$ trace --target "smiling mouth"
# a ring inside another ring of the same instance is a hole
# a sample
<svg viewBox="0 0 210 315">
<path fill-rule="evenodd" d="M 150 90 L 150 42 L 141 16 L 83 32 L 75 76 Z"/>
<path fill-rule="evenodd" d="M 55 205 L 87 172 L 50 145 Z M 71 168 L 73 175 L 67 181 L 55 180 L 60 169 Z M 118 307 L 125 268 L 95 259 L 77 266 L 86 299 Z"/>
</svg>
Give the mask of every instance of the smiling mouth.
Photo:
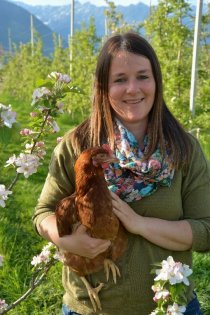
<svg viewBox="0 0 210 315">
<path fill-rule="evenodd" d="M 137 104 L 143 101 L 145 99 L 143 98 L 136 100 L 125 100 L 123 101 L 127 104 Z"/>
</svg>

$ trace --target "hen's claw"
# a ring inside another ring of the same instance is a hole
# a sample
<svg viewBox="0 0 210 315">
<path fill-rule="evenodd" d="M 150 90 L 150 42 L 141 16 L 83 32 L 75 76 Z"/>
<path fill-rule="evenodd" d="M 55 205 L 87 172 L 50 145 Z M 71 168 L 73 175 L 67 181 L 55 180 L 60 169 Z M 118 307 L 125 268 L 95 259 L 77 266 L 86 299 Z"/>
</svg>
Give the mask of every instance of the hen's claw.
<svg viewBox="0 0 210 315">
<path fill-rule="evenodd" d="M 96 288 L 92 288 L 91 286 L 85 277 L 80 277 L 84 284 L 86 288 L 90 299 L 94 310 L 96 313 L 97 309 L 102 310 L 101 303 L 98 294 L 100 290 L 101 290 L 104 285 L 105 284 L 101 283 Z"/>
<path fill-rule="evenodd" d="M 121 277 L 120 271 L 116 264 L 111 260 L 109 259 L 105 259 L 104 262 L 104 266 L 107 282 L 109 279 L 109 274 L 110 270 L 111 270 L 113 278 L 114 283 L 116 284 L 117 280 L 117 276 Z"/>
</svg>

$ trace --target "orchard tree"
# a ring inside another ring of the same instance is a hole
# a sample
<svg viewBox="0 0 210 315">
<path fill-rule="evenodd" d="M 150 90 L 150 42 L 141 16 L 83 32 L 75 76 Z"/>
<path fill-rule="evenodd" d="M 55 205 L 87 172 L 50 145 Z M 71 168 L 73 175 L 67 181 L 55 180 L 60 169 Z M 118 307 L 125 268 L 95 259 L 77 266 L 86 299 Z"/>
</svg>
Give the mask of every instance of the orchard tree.
<svg viewBox="0 0 210 315">
<path fill-rule="evenodd" d="M 122 13 L 121 12 L 117 12 L 117 8 L 113 1 L 105 0 L 106 4 L 107 2 L 108 7 L 109 8 L 105 9 L 104 13 L 106 21 L 106 31 L 108 36 L 115 32 L 117 32 L 119 33 L 131 30 L 138 31 L 141 27 L 142 24 L 141 23 L 137 23 L 135 22 L 131 24 L 128 24 L 124 19 L 124 17 Z"/>
<path fill-rule="evenodd" d="M 52 68 L 55 72 L 56 71 L 63 73 L 69 73 L 69 48 L 63 48 L 63 41 L 59 39 L 57 35 L 55 33 L 54 36 L 54 51 L 52 57 L 51 70 Z"/>
<path fill-rule="evenodd" d="M 33 91 L 37 81 L 40 77 L 45 78 L 47 74 L 50 70 L 50 61 L 48 57 L 43 56 L 42 49 L 42 42 L 38 34 L 36 34 L 34 46 L 32 50 L 30 43 L 19 45 L 21 46 L 15 50 L 15 55 L 10 57 L 9 62 L 4 66 L 3 73 L 2 92 L 18 100 L 24 100 L 27 102 L 31 102 L 31 95 Z"/>
<path fill-rule="evenodd" d="M 190 8 L 188 3 L 183 0 L 160 0 L 158 6 L 153 8 L 150 15 L 144 24 L 146 35 L 150 41 L 156 52 L 160 61 L 163 74 L 164 86 L 164 96 L 167 103 L 173 111 L 176 116 L 181 119 L 184 124 L 189 124 L 189 96 L 191 72 L 192 52 L 192 43 L 193 35 L 192 31 L 187 25 L 190 21 Z"/>
<path fill-rule="evenodd" d="M 90 100 L 92 92 L 93 78 L 98 50 L 101 42 L 99 38 L 96 35 L 96 31 L 94 21 L 92 18 L 88 27 L 83 25 L 81 30 L 76 31 L 71 41 L 72 47 L 72 64 L 70 65 L 71 71 L 70 76 L 76 86 L 77 84 L 83 92 L 83 94 L 76 94 L 72 95 L 67 101 L 67 110 L 73 115 L 73 119 L 77 119 L 81 120 L 88 116 L 90 112 Z"/>
</svg>

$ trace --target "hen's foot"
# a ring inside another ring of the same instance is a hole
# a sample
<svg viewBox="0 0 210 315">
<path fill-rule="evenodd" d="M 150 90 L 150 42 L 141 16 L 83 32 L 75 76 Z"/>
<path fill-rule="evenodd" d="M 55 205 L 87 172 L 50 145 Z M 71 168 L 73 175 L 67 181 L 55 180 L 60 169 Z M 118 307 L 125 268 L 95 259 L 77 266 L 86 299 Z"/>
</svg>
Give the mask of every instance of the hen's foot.
<svg viewBox="0 0 210 315">
<path fill-rule="evenodd" d="M 101 290 L 104 285 L 103 283 L 100 283 L 98 287 L 94 288 L 92 288 L 90 284 L 85 277 L 81 277 L 81 279 L 83 282 L 86 288 L 94 310 L 96 313 L 97 309 L 102 310 L 101 304 L 100 301 L 98 294 L 100 290 Z"/>
<path fill-rule="evenodd" d="M 117 276 L 121 276 L 119 269 L 115 263 L 111 260 L 109 259 L 105 259 L 104 262 L 104 267 L 107 281 L 109 280 L 109 276 L 110 270 L 111 270 L 113 278 L 114 283 L 116 284 L 117 280 Z"/>
</svg>

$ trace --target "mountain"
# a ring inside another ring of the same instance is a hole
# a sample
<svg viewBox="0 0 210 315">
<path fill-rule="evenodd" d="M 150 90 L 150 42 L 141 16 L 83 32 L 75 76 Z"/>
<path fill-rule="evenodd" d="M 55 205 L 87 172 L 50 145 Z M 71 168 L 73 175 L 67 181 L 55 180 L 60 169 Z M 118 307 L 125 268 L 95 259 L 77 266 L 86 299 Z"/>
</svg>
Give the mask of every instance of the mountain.
<svg viewBox="0 0 210 315">
<path fill-rule="evenodd" d="M 53 51 L 53 41 L 52 36 L 53 32 L 60 34 L 63 39 L 63 47 L 67 47 L 68 39 L 70 32 L 70 5 L 53 6 L 51 5 L 28 5 L 19 1 L 14 3 L 13 0 L 0 0 L 0 46 L 2 45 L 7 50 L 9 50 L 8 30 L 10 29 L 11 33 L 11 40 L 17 44 L 21 42 L 25 43 L 30 41 L 30 15 L 34 15 L 34 27 L 41 36 L 44 43 L 44 53 L 48 55 Z M 103 36 L 105 32 L 105 17 L 104 12 L 107 7 L 105 6 L 96 6 L 88 2 L 82 4 L 78 1 L 75 1 L 75 14 L 74 25 L 75 29 L 81 29 L 82 24 L 88 25 L 91 17 L 95 18 L 96 31 L 98 36 Z M 149 16 L 150 7 L 140 2 L 137 4 L 133 4 L 126 6 L 118 5 L 115 11 L 122 13 L 125 21 L 129 24 L 141 22 Z M 191 19 L 187 18 L 185 22 L 189 27 L 193 28 L 193 22 Z M 191 6 L 192 10 L 191 15 L 195 16 L 196 6 Z M 207 12 L 207 4 L 204 4 L 203 12 Z"/>
<path fill-rule="evenodd" d="M 21 43 L 28 43 L 31 39 L 31 32 L 30 28 L 31 14 L 29 11 L 22 7 L 6 0 L 0 0 L 0 47 L 7 51 L 10 51 L 13 44 L 19 45 Z M 51 29 L 35 16 L 33 16 L 33 23 L 34 27 L 39 34 L 42 38 L 43 42 L 43 51 L 45 55 L 50 55 L 53 51 L 54 47 L 53 42 L 53 32 Z"/>
<path fill-rule="evenodd" d="M 45 6 L 28 5 L 24 3 L 18 2 L 14 2 L 24 8 L 41 20 L 45 24 L 49 27 L 55 32 L 59 34 L 68 42 L 68 36 L 70 32 L 70 5 L 54 6 L 49 5 Z M 97 35 L 103 36 L 105 32 L 105 23 L 104 10 L 107 9 L 107 6 L 96 6 L 88 2 L 82 5 L 79 1 L 75 1 L 75 12 L 74 25 L 75 29 L 80 29 L 83 22 L 84 23 L 89 24 L 90 17 L 94 17 L 97 31 Z M 140 2 L 136 5 L 132 4 L 128 6 L 117 6 L 117 11 L 122 13 L 126 22 L 130 24 L 131 23 L 137 21 L 139 22 L 144 20 L 148 16 L 150 7 Z"/>
</svg>

